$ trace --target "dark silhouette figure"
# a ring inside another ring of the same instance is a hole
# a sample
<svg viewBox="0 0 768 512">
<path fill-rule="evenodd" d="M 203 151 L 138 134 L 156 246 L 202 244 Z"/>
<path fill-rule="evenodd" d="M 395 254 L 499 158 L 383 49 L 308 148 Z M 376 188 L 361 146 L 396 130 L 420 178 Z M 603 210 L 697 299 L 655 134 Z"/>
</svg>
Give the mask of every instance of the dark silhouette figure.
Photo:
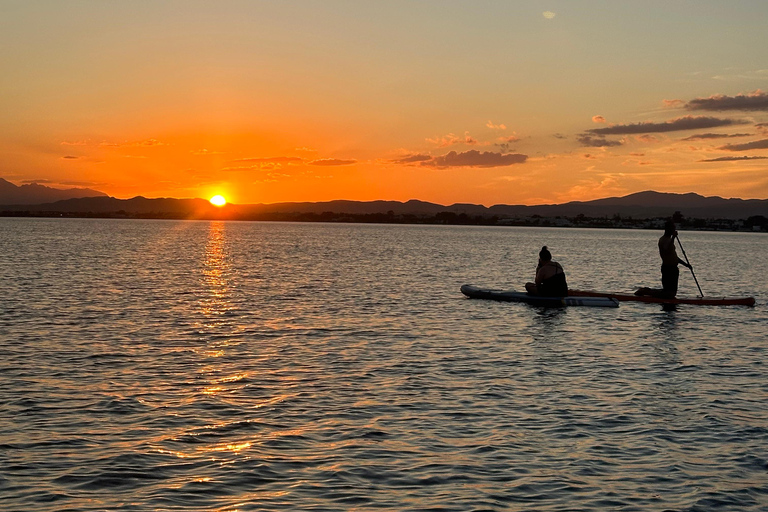
<svg viewBox="0 0 768 512">
<path fill-rule="evenodd" d="M 662 289 L 641 288 L 634 293 L 637 295 L 648 295 L 661 298 L 674 298 L 677 294 L 679 275 L 678 263 L 690 268 L 692 268 L 688 263 L 677 256 L 675 245 L 675 239 L 678 234 L 675 228 L 674 222 L 670 220 L 665 225 L 665 230 L 658 242 L 659 253 L 662 260 L 661 273 Z"/>
<path fill-rule="evenodd" d="M 563 268 L 559 263 L 552 261 L 552 256 L 546 245 L 539 252 L 539 258 L 534 283 L 526 283 L 525 287 L 528 294 L 549 297 L 562 297 L 568 295 L 568 288 L 565 275 Z"/>
</svg>

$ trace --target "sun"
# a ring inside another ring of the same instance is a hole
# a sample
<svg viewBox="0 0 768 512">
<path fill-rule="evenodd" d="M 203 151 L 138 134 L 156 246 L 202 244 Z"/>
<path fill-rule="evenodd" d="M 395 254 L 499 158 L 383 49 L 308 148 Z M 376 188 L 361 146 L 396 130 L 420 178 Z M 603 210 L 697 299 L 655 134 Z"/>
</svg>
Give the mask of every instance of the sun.
<svg viewBox="0 0 768 512">
<path fill-rule="evenodd" d="M 225 198 L 221 195 L 216 195 L 211 198 L 210 199 L 210 203 L 214 205 L 219 207 L 224 206 L 227 202 Z"/>
</svg>

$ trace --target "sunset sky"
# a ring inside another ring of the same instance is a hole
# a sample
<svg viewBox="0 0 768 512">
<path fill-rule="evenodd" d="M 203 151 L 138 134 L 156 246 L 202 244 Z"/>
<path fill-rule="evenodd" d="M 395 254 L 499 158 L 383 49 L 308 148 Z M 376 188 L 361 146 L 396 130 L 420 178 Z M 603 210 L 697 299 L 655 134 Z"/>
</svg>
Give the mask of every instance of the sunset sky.
<svg viewBox="0 0 768 512">
<path fill-rule="evenodd" d="M 0 0 L 0 176 L 18 185 L 35 182 L 57 187 L 87 186 L 117 197 L 209 197 L 219 193 L 235 204 L 333 200 L 418 199 L 440 203 L 531 204 L 586 200 L 647 190 L 768 199 L 768 1 L 570 0 L 551 1 L 355 0 L 210 0 L 69 0 Z"/>
</svg>

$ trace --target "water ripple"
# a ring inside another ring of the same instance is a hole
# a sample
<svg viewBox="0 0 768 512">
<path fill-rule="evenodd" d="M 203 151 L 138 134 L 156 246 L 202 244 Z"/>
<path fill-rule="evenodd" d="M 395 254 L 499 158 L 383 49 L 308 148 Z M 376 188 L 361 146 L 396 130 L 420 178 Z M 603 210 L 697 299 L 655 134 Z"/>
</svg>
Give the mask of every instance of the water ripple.
<svg viewBox="0 0 768 512">
<path fill-rule="evenodd" d="M 641 283 L 655 277 L 654 233 L 601 230 L 539 230 L 453 227 L 25 219 L 0 219 L 0 267 L 7 289 L 0 306 L 0 484 L 4 509 L 41 511 L 154 510 L 235 510 L 634 511 L 768 510 L 768 376 L 764 330 L 768 304 L 761 302 L 754 308 L 685 308 L 668 311 L 646 304 L 623 304 L 618 310 L 552 309 L 464 300 L 457 288 L 465 282 L 515 286 L 530 279 L 530 264 L 543 239 L 558 251 L 573 283 Z M 704 287 L 768 296 L 764 283 L 766 237 L 704 233 L 691 235 L 686 249 L 699 257 Z M 707 267 L 734 268 L 734 254 L 762 263 L 740 275 L 725 274 L 721 283 L 704 272 Z M 633 263 L 617 270 L 610 255 L 593 253 L 598 244 L 623 254 Z"/>
</svg>

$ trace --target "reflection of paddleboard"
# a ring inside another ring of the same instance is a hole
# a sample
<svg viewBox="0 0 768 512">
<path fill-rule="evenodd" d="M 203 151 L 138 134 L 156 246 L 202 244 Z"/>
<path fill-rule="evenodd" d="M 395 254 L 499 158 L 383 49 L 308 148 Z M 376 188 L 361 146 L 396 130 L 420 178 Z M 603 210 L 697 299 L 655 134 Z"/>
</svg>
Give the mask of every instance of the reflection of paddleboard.
<svg viewBox="0 0 768 512">
<path fill-rule="evenodd" d="M 752 297 L 681 297 L 669 298 L 655 297 L 651 295 L 641 295 L 575 290 L 569 290 L 569 296 L 577 297 L 612 298 L 621 301 L 631 301 L 651 303 L 674 304 L 715 305 L 740 305 L 753 306 L 756 300 Z"/>
<path fill-rule="evenodd" d="M 491 289 L 478 287 L 473 285 L 466 284 L 461 287 L 461 292 L 469 298 L 485 299 L 509 302 L 522 302 L 538 306 L 552 307 L 573 306 L 614 307 L 619 307 L 618 301 L 612 298 L 604 297 L 546 297 L 531 295 L 527 293 L 508 290 Z"/>
</svg>

